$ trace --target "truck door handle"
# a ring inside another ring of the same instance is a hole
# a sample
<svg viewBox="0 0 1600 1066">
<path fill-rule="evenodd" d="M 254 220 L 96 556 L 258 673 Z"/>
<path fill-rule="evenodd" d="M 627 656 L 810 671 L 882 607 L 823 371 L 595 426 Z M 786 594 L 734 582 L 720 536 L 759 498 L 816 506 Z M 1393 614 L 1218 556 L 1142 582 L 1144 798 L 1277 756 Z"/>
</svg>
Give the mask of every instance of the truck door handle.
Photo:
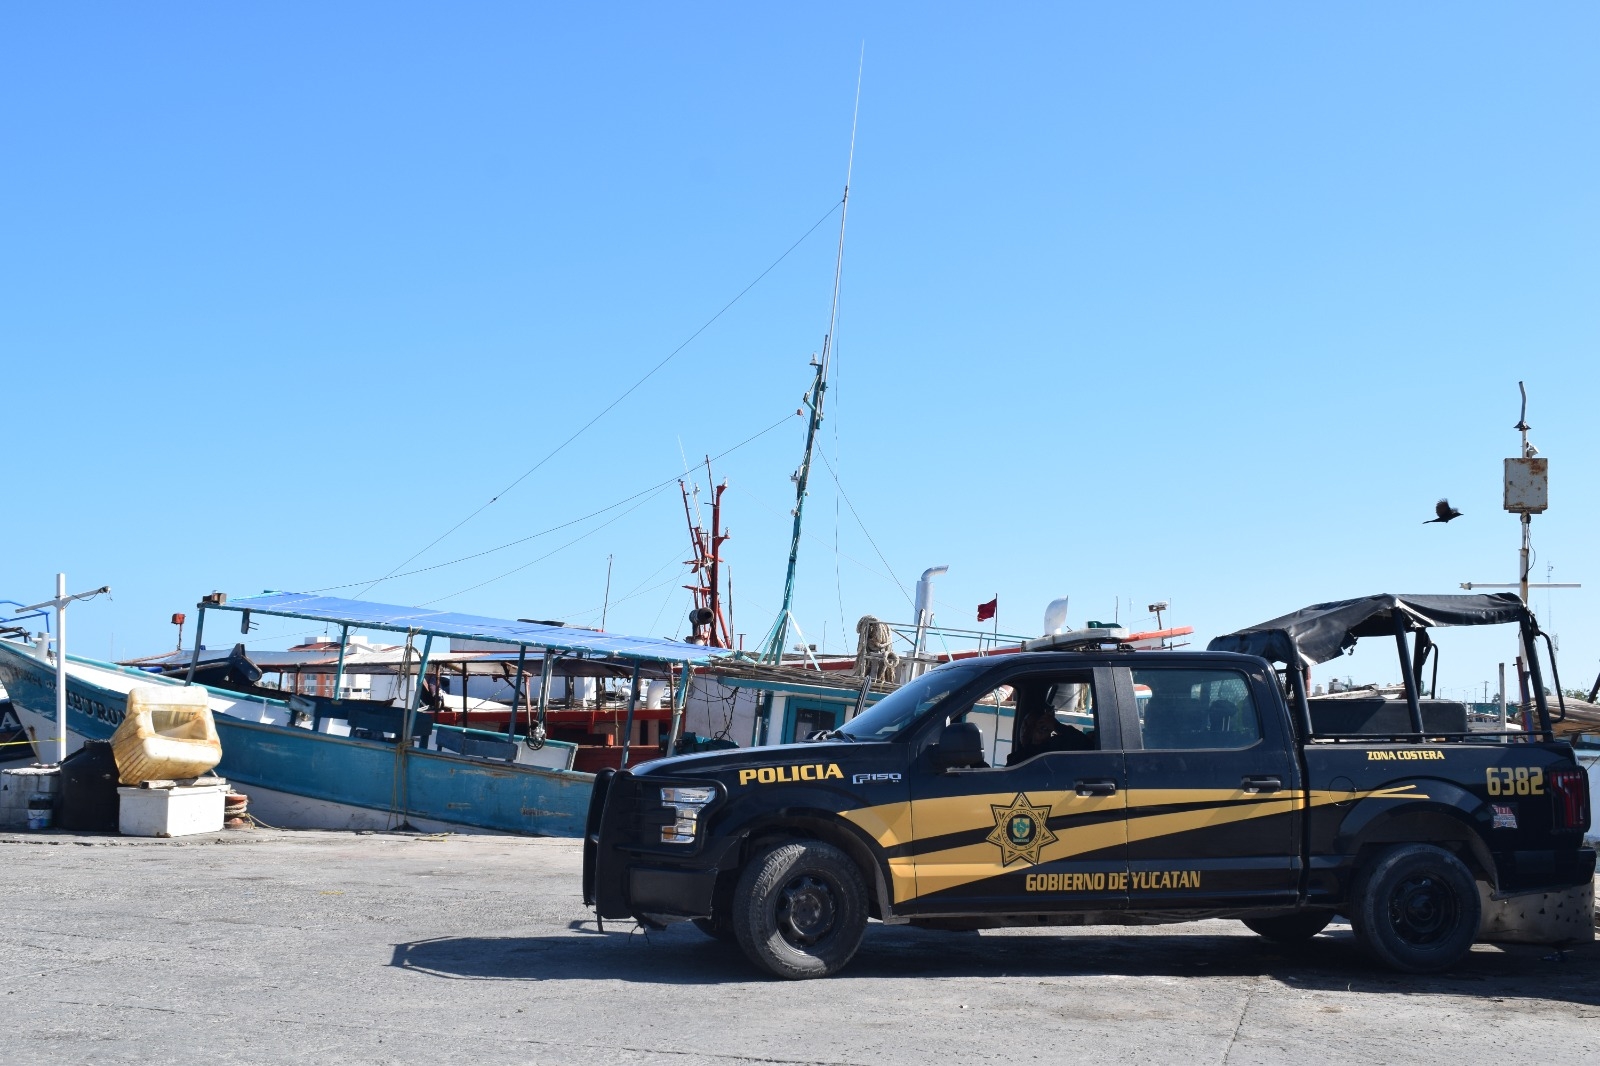
<svg viewBox="0 0 1600 1066">
<path fill-rule="evenodd" d="M 1114 795 L 1117 790 L 1117 784 L 1115 780 L 1109 779 L 1102 779 L 1090 780 L 1080 779 L 1075 781 L 1074 787 L 1077 795 L 1082 796 L 1105 795 Z"/>
<path fill-rule="evenodd" d="M 1242 781 L 1242 790 L 1250 794 L 1273 793 L 1281 790 L 1283 786 L 1281 776 L 1269 775 L 1271 776 L 1245 776 Z"/>
</svg>

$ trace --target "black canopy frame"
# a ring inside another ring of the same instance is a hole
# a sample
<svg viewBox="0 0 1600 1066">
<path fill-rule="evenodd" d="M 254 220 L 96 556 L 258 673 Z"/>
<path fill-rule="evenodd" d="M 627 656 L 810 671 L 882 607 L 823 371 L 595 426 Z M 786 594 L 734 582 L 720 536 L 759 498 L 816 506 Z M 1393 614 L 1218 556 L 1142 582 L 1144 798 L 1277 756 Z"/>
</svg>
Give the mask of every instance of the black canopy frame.
<svg viewBox="0 0 1600 1066">
<path fill-rule="evenodd" d="M 1425 734 L 1417 679 L 1435 646 L 1427 631 L 1434 627 L 1515 624 L 1519 626 L 1525 671 L 1522 677 L 1524 707 L 1530 698 L 1537 709 L 1540 732 L 1545 740 L 1553 740 L 1553 731 L 1535 639 L 1544 636 L 1529 608 L 1513 593 L 1468 595 L 1407 595 L 1381 594 L 1317 604 L 1211 640 L 1208 649 L 1254 655 L 1285 666 L 1292 687 L 1301 728 L 1308 738 L 1316 739 L 1312 725 L 1305 678 L 1310 667 L 1349 652 L 1360 638 L 1392 635 L 1396 643 L 1412 731 L 1411 736 L 1419 739 Z M 1551 648 L 1551 668 L 1558 687 L 1560 682 Z M 1415 649 L 1408 646 L 1407 636 L 1416 633 Z"/>
</svg>

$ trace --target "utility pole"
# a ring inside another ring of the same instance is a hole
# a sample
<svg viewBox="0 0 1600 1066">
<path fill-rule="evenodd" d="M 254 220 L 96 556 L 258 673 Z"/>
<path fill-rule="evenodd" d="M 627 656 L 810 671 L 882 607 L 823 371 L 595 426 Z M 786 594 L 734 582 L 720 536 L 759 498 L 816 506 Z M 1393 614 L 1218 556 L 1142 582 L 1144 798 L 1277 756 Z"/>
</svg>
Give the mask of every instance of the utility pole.
<svg viewBox="0 0 1600 1066">
<path fill-rule="evenodd" d="M 1475 588 L 1516 588 L 1524 607 L 1530 607 L 1530 591 L 1534 589 L 1573 589 L 1582 587 L 1580 583 L 1534 583 L 1530 581 L 1532 515 L 1546 512 L 1548 505 L 1548 460 L 1540 457 L 1538 450 L 1527 437 L 1531 426 L 1526 422 L 1527 398 L 1524 382 L 1518 381 L 1521 404 L 1519 419 L 1513 428 L 1520 433 L 1519 457 L 1504 459 L 1504 511 L 1520 515 L 1521 539 L 1519 554 L 1519 580 L 1515 583 L 1484 583 L 1462 582 L 1459 587 L 1469 591 Z M 1528 658 L 1535 650 L 1523 644 L 1519 635 L 1516 665 L 1526 721 L 1528 714 Z M 1504 722 L 1504 682 L 1502 665 L 1501 696 L 1501 717 Z M 1600 678 L 1596 678 L 1596 690 L 1600 692 Z"/>
<path fill-rule="evenodd" d="M 1527 399 L 1524 383 L 1519 381 L 1521 408 L 1518 422 L 1514 427 L 1521 435 L 1519 458 L 1504 460 L 1504 508 L 1509 512 L 1520 514 L 1521 544 L 1519 555 L 1519 595 L 1525 607 L 1530 607 L 1531 518 L 1534 513 L 1544 513 L 1548 505 L 1548 459 L 1538 458 L 1538 451 L 1528 439 L 1529 425 L 1526 421 Z M 1528 692 L 1530 657 L 1537 653 L 1523 633 L 1519 638 L 1521 654 L 1518 658 L 1519 686 L 1523 696 L 1522 716 L 1524 729 L 1532 730 L 1530 699 L 1539 700 L 1540 694 Z"/>
<path fill-rule="evenodd" d="M 49 608 L 54 608 L 56 620 L 56 658 L 56 716 L 57 726 L 55 763 L 59 766 L 66 758 L 67 673 L 66 666 L 66 607 L 75 601 L 89 599 L 111 592 L 110 585 L 95 590 L 71 595 L 66 594 L 66 575 L 59 572 L 56 577 L 56 597 L 21 609 L 19 614 Z"/>
<path fill-rule="evenodd" d="M 1548 460 L 1536 458 L 1538 452 L 1528 439 L 1529 426 L 1526 422 L 1527 397 L 1524 382 L 1518 381 L 1522 404 L 1518 423 L 1514 426 L 1521 434 L 1520 458 L 1505 460 L 1505 510 L 1521 515 L 1522 536 L 1519 572 L 1520 595 L 1525 607 L 1529 602 L 1529 580 L 1531 545 L 1531 518 L 1534 513 L 1542 513 L 1548 506 Z"/>
</svg>

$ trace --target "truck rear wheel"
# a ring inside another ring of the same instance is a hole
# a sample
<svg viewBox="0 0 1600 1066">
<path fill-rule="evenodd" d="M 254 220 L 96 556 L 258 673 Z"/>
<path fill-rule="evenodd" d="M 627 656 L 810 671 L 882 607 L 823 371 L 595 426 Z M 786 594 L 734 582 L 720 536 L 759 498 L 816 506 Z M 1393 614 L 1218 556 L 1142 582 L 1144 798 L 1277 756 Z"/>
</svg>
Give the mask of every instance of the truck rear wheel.
<svg viewBox="0 0 1600 1066">
<path fill-rule="evenodd" d="M 1326 927 L 1335 915 L 1332 911 L 1306 910 L 1283 915 L 1259 918 L 1243 919 L 1243 924 L 1256 933 L 1271 941 L 1288 944 L 1304 942 L 1314 937 Z"/>
<path fill-rule="evenodd" d="M 1448 969 L 1466 956 L 1475 940 L 1481 916 L 1481 905 L 1473 875 L 1455 855 L 1437 846 L 1414 844 L 1394 848 L 1380 854 L 1358 879 L 1350 919 L 1360 942 L 1373 957 L 1391 968 L 1410 973 L 1431 973 Z"/>
<path fill-rule="evenodd" d="M 861 944 L 867 920 L 866 889 L 859 872 L 850 858 L 832 844 L 807 840 L 777 844 L 758 853 L 743 870 L 734 894 L 731 923 L 739 945 L 749 959 L 759 967 L 779 977 L 794 979 L 828 976 L 849 963 Z"/>
</svg>

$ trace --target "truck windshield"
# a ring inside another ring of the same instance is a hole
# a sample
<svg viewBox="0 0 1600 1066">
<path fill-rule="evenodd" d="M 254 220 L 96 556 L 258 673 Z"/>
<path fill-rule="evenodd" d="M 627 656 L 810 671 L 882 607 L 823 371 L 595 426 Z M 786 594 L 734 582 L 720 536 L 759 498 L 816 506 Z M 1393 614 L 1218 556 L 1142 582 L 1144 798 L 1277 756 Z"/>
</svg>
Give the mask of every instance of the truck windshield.
<svg viewBox="0 0 1600 1066">
<path fill-rule="evenodd" d="M 856 740 L 887 740 L 893 738 L 925 712 L 945 700 L 950 694 L 966 685 L 985 663 L 946 666 L 938 668 L 903 686 L 880 700 L 859 716 L 846 723 L 838 732 Z"/>
</svg>

